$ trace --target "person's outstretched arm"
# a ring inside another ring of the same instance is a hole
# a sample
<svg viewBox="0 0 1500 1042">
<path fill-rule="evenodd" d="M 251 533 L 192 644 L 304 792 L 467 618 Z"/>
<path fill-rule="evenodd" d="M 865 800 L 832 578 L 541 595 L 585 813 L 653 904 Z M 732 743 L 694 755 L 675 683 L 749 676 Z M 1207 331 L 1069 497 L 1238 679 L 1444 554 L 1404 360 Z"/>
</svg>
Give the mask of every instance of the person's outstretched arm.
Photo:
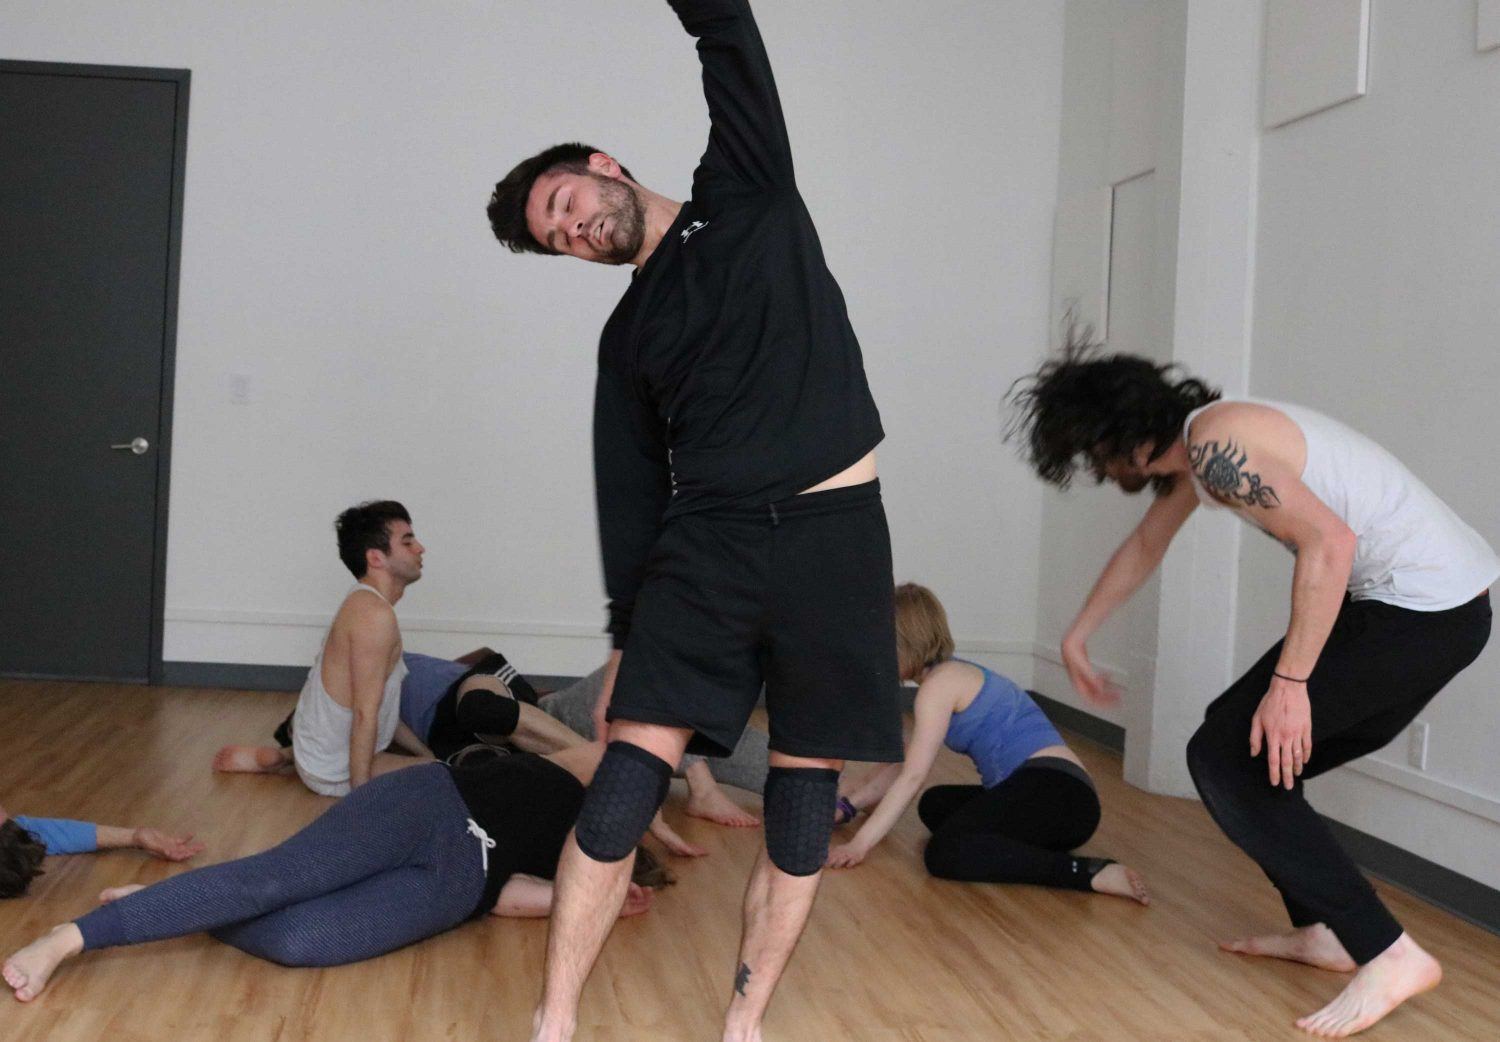
<svg viewBox="0 0 1500 1042">
<path fill-rule="evenodd" d="M 699 173 L 722 176 L 759 188 L 772 188 L 793 183 L 793 166 L 785 122 L 768 57 L 747 0 L 668 0 L 687 32 L 696 38 L 712 131 Z"/>
<path fill-rule="evenodd" d="M 57 855 L 93 852 L 97 850 L 131 848 L 144 850 L 163 860 L 180 861 L 191 858 L 204 849 L 204 844 L 193 840 L 193 835 L 177 836 L 149 827 L 131 828 L 97 824 L 69 819 L 49 819 L 16 815 L 15 819 L 20 826 L 38 837 L 50 855 Z"/>
<path fill-rule="evenodd" d="M 173 835 L 158 829 L 147 827 L 127 828 L 103 825 L 97 825 L 98 849 L 134 848 L 143 850 L 162 860 L 178 862 L 190 859 L 205 849 L 205 844 L 195 840 L 192 834 L 181 836 Z"/>
<path fill-rule="evenodd" d="M 915 705 L 915 725 L 899 772 L 867 821 L 849 842 L 831 848 L 826 863 L 831 869 L 857 866 L 889 832 L 921 789 L 941 748 L 964 678 L 962 673 L 950 673 L 940 668 L 919 687 Z"/>
<path fill-rule="evenodd" d="M 1118 692 L 1107 678 L 1097 672 L 1088 658 L 1086 642 L 1107 619 L 1135 593 L 1161 562 L 1172 540 L 1199 503 L 1189 478 L 1181 476 L 1170 491 L 1156 498 L 1141 521 L 1115 552 L 1096 582 L 1083 607 L 1062 641 L 1061 650 L 1065 666 L 1075 690 L 1095 703 L 1112 703 L 1118 699 Z"/>
</svg>

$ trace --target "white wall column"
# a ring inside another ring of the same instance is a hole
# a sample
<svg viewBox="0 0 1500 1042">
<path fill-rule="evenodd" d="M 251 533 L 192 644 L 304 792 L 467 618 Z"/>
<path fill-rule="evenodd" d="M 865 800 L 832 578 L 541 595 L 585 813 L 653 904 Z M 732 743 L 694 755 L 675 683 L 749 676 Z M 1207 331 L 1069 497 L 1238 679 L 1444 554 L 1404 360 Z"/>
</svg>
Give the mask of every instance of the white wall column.
<svg viewBox="0 0 1500 1042">
<path fill-rule="evenodd" d="M 1156 174 L 1160 185 L 1160 298 L 1173 360 L 1233 396 L 1248 388 L 1259 137 L 1260 44 L 1262 33 L 1262 5 L 1213 0 L 1178 0 L 1164 11 L 1162 118 Z M 1206 706 L 1233 678 L 1241 526 L 1230 516 L 1199 513 L 1184 529 L 1165 560 L 1161 574 L 1155 681 L 1151 697 L 1134 699 L 1127 714 L 1125 778 L 1153 792 L 1193 795 L 1183 751 Z"/>
</svg>

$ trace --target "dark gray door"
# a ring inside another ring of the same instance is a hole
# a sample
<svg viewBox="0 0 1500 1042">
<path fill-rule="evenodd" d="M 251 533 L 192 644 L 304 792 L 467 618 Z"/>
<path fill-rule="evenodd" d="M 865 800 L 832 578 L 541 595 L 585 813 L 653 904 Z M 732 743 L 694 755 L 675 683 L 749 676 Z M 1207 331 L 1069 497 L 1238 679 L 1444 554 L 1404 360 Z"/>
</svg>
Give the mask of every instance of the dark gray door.
<svg viewBox="0 0 1500 1042">
<path fill-rule="evenodd" d="M 146 681 L 159 676 L 170 414 L 188 77 L 185 71 L 0 62 L 0 533 L 0 675 Z"/>
</svg>

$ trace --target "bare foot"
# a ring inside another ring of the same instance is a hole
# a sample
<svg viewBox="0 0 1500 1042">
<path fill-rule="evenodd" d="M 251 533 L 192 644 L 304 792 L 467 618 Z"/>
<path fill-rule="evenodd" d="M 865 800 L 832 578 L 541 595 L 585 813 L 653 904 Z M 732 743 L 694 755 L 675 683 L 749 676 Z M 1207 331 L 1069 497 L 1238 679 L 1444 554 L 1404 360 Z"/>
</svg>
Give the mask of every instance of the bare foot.
<svg viewBox="0 0 1500 1042">
<path fill-rule="evenodd" d="M 1242 954 L 1279 958 L 1303 963 L 1326 970 L 1348 973 L 1357 969 L 1357 965 L 1347 952 L 1331 929 L 1320 923 L 1281 934 L 1256 936 L 1220 943 L 1221 950 Z"/>
<path fill-rule="evenodd" d="M 98 898 L 100 904 L 107 904 L 134 893 L 145 888 L 145 884 L 129 884 L 102 890 Z"/>
<path fill-rule="evenodd" d="M 213 760 L 213 770 L 222 772 L 269 773 L 292 763 L 291 750 L 273 746 L 243 746 L 230 745 L 220 748 Z"/>
<path fill-rule="evenodd" d="M 1129 898 L 1144 906 L 1150 905 L 1150 897 L 1143 878 L 1136 871 L 1117 862 L 1106 866 L 1095 874 L 1091 882 L 1092 889 L 1096 892 Z"/>
<path fill-rule="evenodd" d="M 751 827 L 760 825 L 760 819 L 737 805 L 716 785 L 711 789 L 691 792 L 685 809 L 689 815 L 730 827 Z"/>
<path fill-rule="evenodd" d="M 54 928 L 40 938 L 10 956 L 0 970 L 6 983 L 13 988 L 15 996 L 19 1001 L 28 1002 L 39 995 L 60 963 L 83 950 L 82 936 L 75 924 L 69 923 Z"/>
<path fill-rule="evenodd" d="M 1404 933 L 1388 949 L 1358 970 L 1353 979 L 1335 999 L 1321 1010 L 1296 1022 L 1298 1027 L 1319 1037 L 1340 1038 L 1357 1033 L 1374 1024 L 1407 999 L 1434 988 L 1442 978 L 1441 964 Z"/>
</svg>

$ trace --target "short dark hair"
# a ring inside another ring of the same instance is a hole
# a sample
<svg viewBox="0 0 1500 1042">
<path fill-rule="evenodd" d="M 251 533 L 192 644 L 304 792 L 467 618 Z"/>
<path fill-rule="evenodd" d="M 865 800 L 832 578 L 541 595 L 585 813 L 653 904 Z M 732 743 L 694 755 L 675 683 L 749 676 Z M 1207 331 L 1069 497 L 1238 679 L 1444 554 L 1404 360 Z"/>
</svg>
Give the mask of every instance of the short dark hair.
<svg viewBox="0 0 1500 1042">
<path fill-rule="evenodd" d="M 1151 444 L 1153 460 L 1163 455 L 1180 435 L 1190 412 L 1220 398 L 1222 392 L 1192 377 L 1177 377 L 1178 367 L 1131 354 L 1102 354 L 1103 345 L 1093 341 L 1092 327 L 1068 323 L 1064 347 L 1035 372 L 1013 384 L 1006 398 L 1016 411 L 1006 439 L 1022 441 L 1029 464 L 1044 481 L 1066 489 L 1080 466 L 1086 464 L 1097 481 L 1103 480 L 1103 462 L 1131 456 L 1141 445 Z M 1158 492 L 1167 487 L 1160 481 L 1152 481 Z"/>
<path fill-rule="evenodd" d="M 335 521 L 340 559 L 357 579 L 363 578 L 367 571 L 366 550 L 377 549 L 388 553 L 390 549 L 388 526 L 393 521 L 403 521 L 411 525 L 410 515 L 401 503 L 394 501 L 368 501 L 343 511 Z"/>
<path fill-rule="evenodd" d="M 578 142 L 555 145 L 521 162 L 496 184 L 487 207 L 487 214 L 494 234 L 498 241 L 516 253 L 528 252 L 546 255 L 558 255 L 556 251 L 536 239 L 527 226 L 525 210 L 534 182 L 542 175 L 556 169 L 582 174 L 589 172 L 588 161 L 590 156 L 603 150 Z M 621 171 L 627 179 L 635 180 L 628 169 L 622 166 Z"/>
<path fill-rule="evenodd" d="M 0 824 L 0 898 L 10 898 L 24 895 L 35 876 L 42 874 L 41 865 L 46 853 L 46 847 L 35 835 L 21 826 L 15 819 L 11 818 Z"/>
</svg>

